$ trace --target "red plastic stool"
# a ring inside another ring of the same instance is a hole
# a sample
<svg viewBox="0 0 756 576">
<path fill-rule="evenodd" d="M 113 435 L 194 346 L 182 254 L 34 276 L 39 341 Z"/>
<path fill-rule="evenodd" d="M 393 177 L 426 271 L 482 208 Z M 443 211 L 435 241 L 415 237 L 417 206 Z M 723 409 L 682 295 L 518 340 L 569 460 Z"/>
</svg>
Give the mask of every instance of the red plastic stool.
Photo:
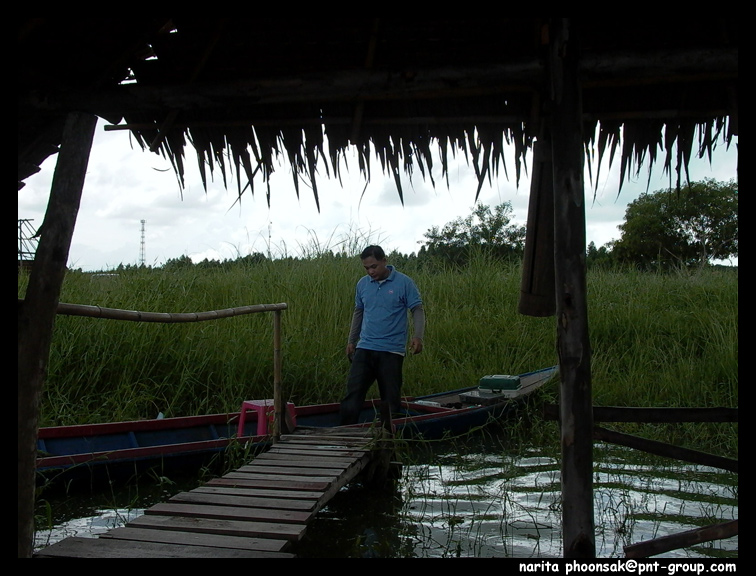
<svg viewBox="0 0 756 576">
<path fill-rule="evenodd" d="M 272 424 L 274 417 L 274 399 L 266 399 L 264 400 L 249 400 L 242 403 L 240 413 L 237 437 L 242 437 L 244 434 L 246 415 L 249 410 L 254 410 L 257 414 L 257 436 L 268 435 L 269 423 Z M 287 402 L 287 410 L 292 426 L 296 426 L 296 413 L 294 403 Z"/>
</svg>

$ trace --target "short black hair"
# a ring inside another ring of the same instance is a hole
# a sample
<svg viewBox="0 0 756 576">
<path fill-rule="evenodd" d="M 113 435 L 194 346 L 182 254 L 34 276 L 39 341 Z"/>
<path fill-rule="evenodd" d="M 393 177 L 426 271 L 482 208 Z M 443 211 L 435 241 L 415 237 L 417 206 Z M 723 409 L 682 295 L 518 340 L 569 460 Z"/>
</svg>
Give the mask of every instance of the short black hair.
<svg viewBox="0 0 756 576">
<path fill-rule="evenodd" d="M 377 260 L 382 260 L 386 258 L 385 252 L 380 246 L 376 245 L 372 245 L 365 248 L 360 255 L 361 261 L 372 256 Z"/>
</svg>

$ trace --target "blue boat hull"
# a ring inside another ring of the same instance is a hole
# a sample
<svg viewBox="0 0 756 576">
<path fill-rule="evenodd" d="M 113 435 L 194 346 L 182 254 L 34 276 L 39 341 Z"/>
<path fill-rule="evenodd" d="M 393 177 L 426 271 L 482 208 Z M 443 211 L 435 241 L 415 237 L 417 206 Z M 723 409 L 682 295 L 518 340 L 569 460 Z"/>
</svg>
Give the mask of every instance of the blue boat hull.
<svg viewBox="0 0 756 576">
<path fill-rule="evenodd" d="M 125 473 L 130 475 L 137 474 L 150 467 L 159 467 L 161 471 L 187 469 L 194 470 L 214 459 L 221 460 L 232 445 L 251 453 L 263 450 L 272 442 L 268 434 L 258 435 L 257 413 L 251 411 L 246 413 L 243 435 L 237 436 L 240 413 L 235 413 L 74 426 L 43 428 L 39 430 L 37 467 L 39 481 L 79 477 L 93 477 L 96 472 L 104 472 L 108 478 Z M 557 372 L 556 366 L 520 375 L 523 391 L 512 396 L 496 394 L 470 402 L 468 396 L 480 394 L 475 386 L 404 400 L 401 414 L 393 415 L 392 426 L 400 436 L 435 439 L 468 431 L 472 428 L 484 425 L 493 418 L 501 418 L 529 394 L 551 379 Z M 339 403 L 296 407 L 295 412 L 297 429 L 338 428 Z M 344 428 L 380 425 L 379 401 L 366 401 L 358 424 Z"/>
</svg>

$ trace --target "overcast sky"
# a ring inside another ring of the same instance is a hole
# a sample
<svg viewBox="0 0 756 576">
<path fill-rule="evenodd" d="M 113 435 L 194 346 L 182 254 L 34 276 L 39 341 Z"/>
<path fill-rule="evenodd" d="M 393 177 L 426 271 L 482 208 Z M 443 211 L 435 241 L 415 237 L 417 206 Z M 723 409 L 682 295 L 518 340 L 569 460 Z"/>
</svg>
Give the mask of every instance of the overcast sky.
<svg viewBox="0 0 756 576">
<path fill-rule="evenodd" d="M 402 207 L 393 179 L 383 176 L 377 159 L 372 158 L 372 177 L 363 196 L 365 184 L 356 167 L 348 174 L 343 170 L 342 181 L 329 180 L 323 172 L 317 180 L 320 198 L 319 214 L 311 190 L 302 183 L 298 199 L 288 167 L 282 164 L 271 179 L 271 205 L 268 209 L 263 180 L 256 181 L 254 196 L 245 191 L 240 204 L 236 202 L 237 181 L 231 180 L 227 191 L 218 169 L 205 193 L 191 146 L 186 147 L 186 186 L 182 192 L 169 162 L 161 156 L 140 150 L 125 131 L 105 131 L 99 121 L 69 257 L 69 267 L 90 271 L 109 270 L 120 264 L 140 264 L 143 219 L 145 264 L 157 267 L 169 259 L 186 255 L 196 262 L 208 259 L 223 260 L 254 253 L 297 256 L 312 253 L 313 247 L 337 249 L 339 242 L 363 240 L 381 244 L 388 252 L 394 249 L 406 254 L 418 251 L 428 229 L 468 215 L 473 208 L 477 183 L 474 174 L 459 154 L 450 169 L 449 188 L 438 173 L 435 187 L 416 170 L 411 181 L 404 175 L 404 203 Z M 624 183 L 618 198 L 619 162 L 609 170 L 603 166 L 594 202 L 592 185 L 586 176 L 586 206 L 587 240 L 601 246 L 620 237 L 617 226 L 623 222 L 626 206 L 648 187 L 648 171 L 644 166 L 638 177 Z M 526 223 L 530 181 L 529 174 L 522 173 L 518 188 L 515 183 L 514 155 L 506 155 L 508 180 L 501 169 L 498 179 L 483 187 L 478 202 L 492 206 L 511 201 L 516 223 Z M 36 229 L 43 221 L 57 155 L 46 160 L 41 172 L 29 178 L 18 196 L 18 219 L 31 219 Z M 728 151 L 719 143 L 710 166 L 708 159 L 691 162 L 691 180 L 712 179 L 728 181 L 737 177 L 735 140 Z M 661 161 L 651 176 L 650 191 L 669 187 L 669 176 L 662 173 Z"/>
</svg>

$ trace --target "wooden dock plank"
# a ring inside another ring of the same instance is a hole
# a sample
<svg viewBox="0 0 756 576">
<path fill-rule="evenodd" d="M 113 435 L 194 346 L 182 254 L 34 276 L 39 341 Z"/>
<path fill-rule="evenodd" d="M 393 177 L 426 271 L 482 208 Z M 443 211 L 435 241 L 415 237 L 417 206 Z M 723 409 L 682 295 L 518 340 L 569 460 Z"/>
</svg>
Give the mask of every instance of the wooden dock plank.
<svg viewBox="0 0 756 576">
<path fill-rule="evenodd" d="M 272 557 L 292 557 L 293 555 L 283 552 L 291 547 L 291 542 L 287 540 L 276 540 L 268 538 L 254 538 L 180 531 L 145 529 L 133 527 L 121 527 L 110 530 L 99 538 L 109 538 L 122 540 L 191 545 L 220 548 L 226 548 L 264 552 L 277 555 Z"/>
<path fill-rule="evenodd" d="M 219 534 L 257 538 L 269 538 L 281 540 L 299 541 L 305 532 L 305 525 L 269 522 L 255 522 L 206 518 L 194 518 L 171 516 L 149 515 L 145 514 L 129 522 L 126 527 L 132 527 L 198 532 L 210 534 Z"/>
<path fill-rule="evenodd" d="M 328 445 L 338 447 L 342 449 L 350 447 L 360 449 L 368 445 L 373 441 L 373 437 L 357 437 L 337 436 L 317 435 L 313 434 L 307 435 L 297 434 L 291 435 L 284 435 L 273 445 L 279 445 L 289 443 L 312 444 Z"/>
<path fill-rule="evenodd" d="M 316 499 L 306 500 L 302 499 L 261 497 L 241 495 L 213 493 L 194 491 L 189 492 L 182 492 L 170 498 L 170 502 L 218 505 L 241 507 L 264 508 L 276 508 L 281 509 L 311 511 L 314 508 Z"/>
<path fill-rule="evenodd" d="M 227 485 L 202 486 L 201 490 L 218 490 L 222 493 L 240 491 L 247 495 L 254 495 L 258 497 L 268 497 L 282 499 L 300 499 L 312 502 L 314 511 L 320 510 L 328 500 L 327 489 L 317 491 L 299 490 L 279 490 L 263 488 L 252 488 Z M 227 482 L 234 482 L 232 479 Z"/>
<path fill-rule="evenodd" d="M 273 483 L 270 478 L 254 478 L 249 475 L 242 474 L 240 475 L 227 475 L 222 478 L 210 480 L 208 484 L 214 486 L 232 486 L 252 488 L 270 488 Z M 279 478 L 274 484 L 280 489 L 285 490 L 322 491 L 327 490 L 330 484 L 323 481 L 315 482 L 311 481 L 305 482 L 280 480 Z"/>
<path fill-rule="evenodd" d="M 367 450 L 357 450 L 347 449 L 343 450 L 333 449 L 327 449 L 317 448 L 318 457 L 327 458 L 344 458 L 353 459 L 363 457 L 370 452 Z M 305 446 L 298 446 L 288 446 L 276 447 L 269 450 L 270 454 L 280 454 L 286 457 L 307 456 L 313 453 L 314 449 L 308 448 Z"/>
<path fill-rule="evenodd" d="M 367 448 L 372 440 L 331 437 L 301 436 L 294 436 L 290 437 L 284 437 L 273 446 L 284 446 L 288 445 L 309 446 L 326 450 L 362 450 Z"/>
<path fill-rule="evenodd" d="M 338 428 L 328 428 L 314 427 L 298 426 L 294 434 L 281 434 L 281 440 L 299 439 L 304 437 L 336 439 L 344 438 L 342 439 L 356 441 L 360 440 L 365 441 L 374 438 L 379 427 L 374 429 L 361 427 L 347 428 L 340 427 Z"/>
<path fill-rule="evenodd" d="M 322 491 L 287 490 L 283 490 L 263 488 L 250 488 L 222 485 L 210 485 L 206 484 L 192 490 L 191 493 L 197 493 L 220 494 L 266 498 L 305 500 L 307 501 L 318 500 L 322 495 Z"/>
<path fill-rule="evenodd" d="M 34 557 L 43 558 L 63 557 L 72 558 L 255 558 L 276 556 L 280 553 L 240 549 L 232 549 L 187 545 L 146 542 L 140 542 L 137 548 L 133 542 L 110 539 L 95 538 L 71 537 L 54 544 L 38 552 Z"/>
<path fill-rule="evenodd" d="M 305 455 L 293 455 L 271 454 L 263 458 L 260 456 L 256 457 L 253 463 L 257 466 L 265 467 L 269 466 L 276 467 L 297 467 L 319 469 L 344 469 L 350 466 L 354 460 L 353 458 L 328 458 L 320 457 L 316 459 L 309 458 Z"/>
<path fill-rule="evenodd" d="M 306 445 L 316 447 L 320 447 L 323 449 L 346 450 L 350 449 L 357 450 L 365 449 L 373 440 L 368 441 L 364 439 L 342 438 L 333 437 L 333 438 L 309 436 L 296 436 L 284 438 L 275 444 L 276 446 L 291 445 L 297 445 L 301 446 Z"/>
<path fill-rule="evenodd" d="M 320 455 L 327 456 L 332 454 L 335 458 L 342 454 L 348 454 L 350 458 L 362 453 L 370 452 L 370 447 L 363 444 L 346 445 L 302 440 L 304 441 L 293 441 L 277 443 L 272 446 L 281 451 L 303 450 L 310 451 L 314 451 Z M 275 454 L 275 451 L 270 452 Z"/>
<path fill-rule="evenodd" d="M 324 450 L 353 450 L 357 451 L 369 449 L 374 440 L 370 439 L 364 439 L 360 440 L 347 438 L 343 441 L 337 438 L 314 437 L 308 436 L 294 436 L 292 437 L 284 437 L 280 440 L 271 444 L 269 447 L 302 446 L 310 446 L 317 447 Z"/>
<path fill-rule="evenodd" d="M 143 512 L 147 515 L 178 516 L 194 518 L 208 518 L 226 520 L 250 521 L 305 524 L 309 522 L 312 516 L 310 511 L 291 510 L 287 509 L 255 508 L 204 504 L 172 502 L 155 504 Z"/>
<path fill-rule="evenodd" d="M 338 480 L 339 474 L 328 475 L 304 474 L 300 473 L 295 475 L 273 471 L 260 470 L 255 468 L 250 470 L 241 470 L 224 475 L 223 478 L 254 480 L 264 480 L 268 482 L 268 486 L 276 486 L 278 482 L 321 483 L 328 484 Z"/>
<path fill-rule="evenodd" d="M 278 474 L 288 476 L 295 475 L 305 477 L 317 477 L 338 478 L 346 469 L 346 467 L 330 468 L 324 468 L 315 466 L 297 465 L 297 462 L 290 462 L 290 465 L 283 466 L 267 463 L 260 463 L 255 460 L 251 464 L 238 468 L 236 472 L 243 473 L 251 473 Z"/>
</svg>

